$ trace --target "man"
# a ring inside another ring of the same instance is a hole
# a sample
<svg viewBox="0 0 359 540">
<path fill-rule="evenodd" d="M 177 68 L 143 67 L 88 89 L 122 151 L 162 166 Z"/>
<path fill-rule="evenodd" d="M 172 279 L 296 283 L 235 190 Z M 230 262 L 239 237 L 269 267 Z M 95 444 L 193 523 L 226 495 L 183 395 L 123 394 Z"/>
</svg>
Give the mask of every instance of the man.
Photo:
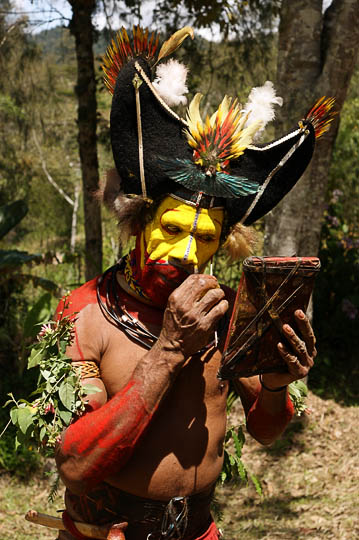
<svg viewBox="0 0 359 540">
<path fill-rule="evenodd" d="M 93 384 L 99 391 L 88 396 L 88 412 L 67 428 L 57 450 L 57 462 L 60 474 L 67 488 L 65 521 L 68 531 L 60 533 L 59 539 L 85 538 L 76 531 L 73 520 L 101 524 L 127 522 L 126 540 L 159 539 L 218 539 L 219 534 L 209 512 L 214 485 L 222 468 L 228 382 L 219 380 L 217 376 L 221 363 L 223 339 L 220 328 L 233 300 L 233 292 L 219 285 L 214 276 L 202 274 L 226 236 L 228 244 L 246 244 L 246 226 L 269 211 L 297 181 L 311 157 L 318 120 L 315 114 L 282 140 L 263 147 L 251 145 L 252 135 L 262 127 L 264 122 L 248 123 L 249 113 L 244 118 L 238 105 L 226 98 L 210 121 L 203 123 L 199 111 L 199 96 L 190 105 L 186 123 L 169 108 L 150 79 L 154 41 L 137 29 L 133 51 L 124 31 L 110 52 L 111 61 L 107 68 L 107 81 L 114 94 L 111 117 L 111 138 L 117 173 L 109 178 L 103 197 L 117 212 L 121 229 L 136 236 L 136 248 L 98 280 L 93 280 L 72 293 L 65 314 L 75 314 L 75 340 L 69 352 L 74 362 L 80 362 L 86 374 L 85 382 Z M 295 313 L 296 331 L 286 324 L 283 328 L 292 350 L 279 343 L 278 350 L 288 367 L 288 373 L 272 373 L 236 381 L 246 415 L 248 431 L 261 443 L 270 444 L 283 430 L 294 414 L 287 390 L 288 384 L 307 375 L 316 354 L 314 335 L 307 317 L 300 310 Z"/>
</svg>

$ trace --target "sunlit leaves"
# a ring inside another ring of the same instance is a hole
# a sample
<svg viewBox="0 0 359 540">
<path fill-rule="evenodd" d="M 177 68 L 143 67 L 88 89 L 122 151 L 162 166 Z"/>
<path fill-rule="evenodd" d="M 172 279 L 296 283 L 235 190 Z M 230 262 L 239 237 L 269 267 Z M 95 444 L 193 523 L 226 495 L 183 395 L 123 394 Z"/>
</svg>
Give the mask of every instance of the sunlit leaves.
<svg viewBox="0 0 359 540">
<path fill-rule="evenodd" d="M 13 404 L 10 413 L 11 422 L 17 427 L 17 433 L 15 446 L 32 444 L 41 452 L 47 455 L 53 455 L 54 448 L 64 430 L 71 422 L 73 417 L 81 415 L 85 409 L 85 398 L 87 393 L 99 391 L 96 387 L 86 388 L 81 384 L 81 374 L 73 368 L 71 361 L 66 355 L 66 350 L 73 338 L 73 323 L 68 317 L 62 317 L 59 321 L 44 324 L 39 334 L 39 340 L 33 347 L 28 362 L 28 369 L 37 368 L 39 372 L 37 387 L 32 394 L 35 399 L 31 402 L 21 399 L 17 401 L 13 394 L 9 394 L 10 399 L 5 405 Z"/>
</svg>

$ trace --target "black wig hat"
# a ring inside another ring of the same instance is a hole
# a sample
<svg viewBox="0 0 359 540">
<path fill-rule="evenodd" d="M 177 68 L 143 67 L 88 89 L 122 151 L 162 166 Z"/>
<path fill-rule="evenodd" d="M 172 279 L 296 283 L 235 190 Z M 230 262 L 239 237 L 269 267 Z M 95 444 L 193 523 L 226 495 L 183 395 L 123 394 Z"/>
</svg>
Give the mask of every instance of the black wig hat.
<svg viewBox="0 0 359 540">
<path fill-rule="evenodd" d="M 141 196 L 155 200 L 168 194 L 194 205 L 205 207 L 225 207 L 229 226 L 237 222 L 249 225 L 273 209 L 296 183 L 311 160 L 316 138 L 328 129 L 331 120 L 329 112 L 334 102 L 332 98 L 321 98 L 292 132 L 279 139 L 264 145 L 254 145 L 253 136 L 264 127 L 261 118 L 251 122 L 251 114 L 246 109 L 242 110 L 236 100 L 225 97 L 214 115 L 203 122 L 199 112 L 200 94 L 196 95 L 189 107 L 186 119 L 180 118 L 163 99 L 153 75 L 153 67 L 164 57 L 177 48 L 187 35 L 193 36 L 193 30 L 187 27 L 175 33 L 162 47 L 156 63 L 154 58 L 159 40 L 138 28 L 134 29 L 132 46 L 125 30 L 120 31 L 108 49 L 104 60 L 105 82 L 113 96 L 111 115 L 111 141 L 115 164 L 121 179 L 121 189 L 124 194 Z M 279 104 L 279 97 L 271 101 Z"/>
</svg>

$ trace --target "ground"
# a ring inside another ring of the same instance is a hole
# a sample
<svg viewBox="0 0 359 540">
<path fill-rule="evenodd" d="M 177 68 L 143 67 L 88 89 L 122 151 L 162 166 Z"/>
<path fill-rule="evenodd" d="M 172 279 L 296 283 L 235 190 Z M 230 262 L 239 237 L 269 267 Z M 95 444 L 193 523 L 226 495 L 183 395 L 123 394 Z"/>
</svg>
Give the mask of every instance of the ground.
<svg viewBox="0 0 359 540">
<path fill-rule="evenodd" d="M 225 540 L 314 540 L 321 539 L 354 540 L 359 537 L 359 464 L 357 447 L 359 439 L 358 407 L 343 407 L 331 400 L 323 400 L 311 393 L 307 401 L 312 413 L 301 420 L 294 420 L 283 437 L 270 447 L 262 447 L 247 435 L 242 457 L 248 470 L 256 475 L 262 483 L 263 497 L 258 497 L 252 484 L 245 487 L 225 486 L 217 490 L 217 497 L 222 514 L 219 526 L 223 532 Z M 29 508 L 54 515 L 64 506 L 59 496 L 51 506 L 47 502 L 50 481 L 39 473 L 25 484 L 5 475 L 0 477 L 0 540 L 22 540 L 55 539 L 55 531 L 28 523 L 23 516 Z M 236 424 L 244 420 L 236 406 L 229 422 Z"/>
</svg>

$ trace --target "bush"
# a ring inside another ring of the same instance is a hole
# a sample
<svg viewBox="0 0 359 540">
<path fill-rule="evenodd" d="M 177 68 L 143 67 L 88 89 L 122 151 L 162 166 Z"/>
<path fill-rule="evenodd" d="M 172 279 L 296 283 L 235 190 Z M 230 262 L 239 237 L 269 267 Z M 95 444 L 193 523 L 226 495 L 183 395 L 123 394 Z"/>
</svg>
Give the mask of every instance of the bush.
<svg viewBox="0 0 359 540">
<path fill-rule="evenodd" d="M 341 192 L 335 189 L 326 214 L 322 234 L 321 246 L 319 256 L 322 263 L 322 269 L 314 290 L 314 325 L 318 341 L 318 358 L 315 368 L 311 371 L 310 382 L 311 388 L 325 397 L 333 397 L 348 403 L 359 403 L 359 367 L 357 363 L 359 344 L 359 234 L 354 228 L 345 223 L 345 212 L 341 204 Z"/>
</svg>

